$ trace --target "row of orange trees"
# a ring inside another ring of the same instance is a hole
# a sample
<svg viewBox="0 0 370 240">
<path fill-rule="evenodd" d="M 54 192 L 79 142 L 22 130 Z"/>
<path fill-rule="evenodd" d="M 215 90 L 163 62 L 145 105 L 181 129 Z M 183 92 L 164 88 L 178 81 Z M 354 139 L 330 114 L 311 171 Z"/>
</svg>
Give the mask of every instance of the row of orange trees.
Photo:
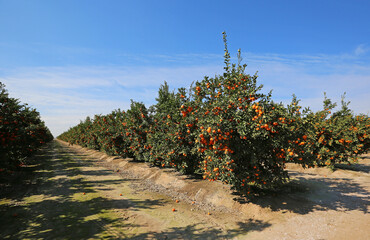
<svg viewBox="0 0 370 240">
<path fill-rule="evenodd" d="M 59 136 L 59 139 L 91 148 L 104 151 L 109 154 L 135 158 L 160 167 L 170 167 L 187 174 L 201 174 L 203 178 L 211 181 L 218 180 L 230 184 L 241 193 L 249 194 L 257 188 L 273 188 L 283 183 L 289 179 L 284 165 L 289 162 L 300 164 L 305 167 L 322 166 L 333 166 L 337 163 L 356 161 L 357 156 L 368 151 L 370 142 L 370 118 L 365 115 L 354 116 L 343 97 L 341 110 L 330 112 L 337 106 L 325 97 L 323 111 L 314 112 L 307 108 L 303 110 L 295 96 L 288 106 L 271 100 L 271 93 L 265 94 L 261 92 L 262 86 L 257 84 L 257 75 L 252 76 L 245 73 L 245 65 L 241 65 L 240 50 L 238 54 L 239 64 L 230 64 L 230 56 L 227 49 L 226 34 L 224 34 L 225 52 L 225 72 L 221 75 L 213 78 L 207 77 L 197 82 L 188 90 L 181 88 L 175 92 L 170 90 L 166 82 L 159 90 L 155 105 L 147 108 L 141 103 L 132 101 L 130 109 L 126 112 L 117 110 L 105 116 L 98 115 L 93 119 L 88 119 Z"/>
<path fill-rule="evenodd" d="M 25 104 L 21 104 L 17 99 L 9 97 L 9 95 L 4 85 L 0 81 L 0 171 L 2 172 L 7 170 L 11 171 L 24 164 L 27 158 L 33 154 L 45 143 L 53 139 L 53 136 L 40 118 L 40 114 L 36 110 L 29 107 Z"/>
</svg>

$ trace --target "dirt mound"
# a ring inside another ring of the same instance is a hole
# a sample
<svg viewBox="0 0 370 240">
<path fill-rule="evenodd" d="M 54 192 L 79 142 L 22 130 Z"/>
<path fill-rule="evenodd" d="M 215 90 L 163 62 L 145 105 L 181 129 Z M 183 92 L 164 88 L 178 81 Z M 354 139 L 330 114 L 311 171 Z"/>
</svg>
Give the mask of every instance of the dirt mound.
<svg viewBox="0 0 370 240">
<path fill-rule="evenodd" d="M 131 159 L 124 159 L 117 157 L 112 157 L 98 151 L 90 150 L 77 146 L 71 146 L 74 152 L 104 161 L 110 169 L 140 180 L 134 184 L 136 189 L 144 189 L 153 192 L 160 192 L 189 204 L 194 204 L 195 209 L 212 210 L 227 214 L 236 219 L 240 216 L 269 224 L 265 230 L 248 233 L 248 238 L 257 239 L 370 239 L 370 232 L 367 227 L 370 223 L 369 207 L 370 177 L 369 171 L 370 163 L 370 155 L 363 156 L 358 165 L 350 166 L 339 165 L 340 169 L 335 171 L 325 168 L 304 169 L 296 165 L 288 164 L 287 168 L 292 181 L 287 187 L 280 191 L 268 193 L 252 200 L 247 201 L 234 194 L 230 187 L 219 182 L 210 182 L 185 176 L 171 169 L 162 169 L 155 167 L 150 167 L 147 163 L 135 162 Z M 67 146 L 64 142 L 59 141 L 62 145 Z"/>
</svg>

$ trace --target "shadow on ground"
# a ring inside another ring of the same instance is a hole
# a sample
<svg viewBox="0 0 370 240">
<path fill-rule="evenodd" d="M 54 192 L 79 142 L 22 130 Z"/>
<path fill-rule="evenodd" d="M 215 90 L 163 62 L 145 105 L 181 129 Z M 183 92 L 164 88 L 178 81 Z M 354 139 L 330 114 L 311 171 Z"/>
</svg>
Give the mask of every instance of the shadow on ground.
<svg viewBox="0 0 370 240">
<path fill-rule="evenodd" d="M 163 231 L 159 233 L 155 232 L 150 232 L 137 235 L 133 237 L 127 239 L 133 240 L 146 239 L 183 239 L 187 240 L 198 239 L 202 240 L 205 239 L 229 239 L 237 236 L 242 234 L 246 234 L 250 231 L 261 231 L 272 225 L 258 220 L 249 219 L 247 222 L 237 222 L 238 227 L 225 233 L 219 229 L 209 229 L 205 227 L 197 225 L 189 225 L 185 227 L 174 227 L 166 231 Z"/>
<path fill-rule="evenodd" d="M 110 213 L 112 209 L 146 209 L 163 204 L 159 201 L 134 199 L 126 200 L 118 200 L 101 197 L 95 193 L 94 187 L 116 184 L 120 184 L 123 180 L 84 181 L 80 175 L 85 174 L 93 176 L 98 176 L 112 174 L 110 170 L 80 172 L 79 168 L 81 164 L 72 157 L 69 152 L 59 148 L 59 154 L 52 149 L 58 147 L 53 143 L 36 157 L 39 164 L 28 169 L 23 169 L 23 173 L 10 183 L 2 185 L 0 201 L 0 239 L 77 239 L 100 238 L 100 234 L 104 232 L 105 237 L 121 238 L 123 233 L 119 232 L 106 231 L 106 226 L 113 226 L 118 223 L 122 224 L 122 220 Z M 126 223 L 123 227 L 137 227 Z M 83 164 L 89 164 L 88 158 Z"/>
<path fill-rule="evenodd" d="M 215 239 L 230 238 L 253 231 L 261 231 L 271 225 L 269 223 L 251 219 L 245 222 L 239 222 L 236 228 L 226 233 L 221 229 L 209 228 L 205 225 L 190 225 L 183 227 L 174 227 L 160 233 L 151 231 L 140 234 L 126 234 L 125 229 L 141 228 L 141 224 L 130 224 L 123 216 L 112 214 L 114 210 L 122 210 L 139 211 L 143 209 L 152 209 L 165 203 L 161 200 L 137 199 L 112 199 L 101 196 L 96 189 L 103 190 L 126 181 L 137 181 L 128 177 L 116 180 L 103 180 L 89 181 L 83 178 L 84 175 L 100 177 L 112 175 L 112 170 L 107 169 L 101 170 L 82 170 L 81 166 L 96 164 L 96 160 L 90 159 L 84 155 L 74 153 L 54 142 L 40 152 L 35 158 L 32 166 L 24 167 L 19 175 L 10 182 L 1 185 L 0 194 L 0 239 L 99 239 L 103 238 L 112 239 L 171 239 L 175 238 L 186 239 Z"/>
<path fill-rule="evenodd" d="M 173 227 L 161 232 L 150 231 L 136 234 L 126 234 L 125 229 L 133 229 L 143 227 L 139 224 L 133 224 L 125 220 L 125 216 L 114 214 L 114 210 L 122 210 L 139 211 L 143 209 L 152 209 L 165 204 L 164 200 L 134 199 L 113 199 L 99 195 L 98 190 L 110 190 L 126 181 L 132 182 L 139 181 L 135 177 L 125 176 L 119 179 L 108 179 L 115 172 L 110 169 L 84 170 L 80 167 L 95 165 L 97 161 L 82 154 L 78 154 L 53 142 L 39 153 L 33 160 L 32 164 L 23 168 L 19 173 L 12 174 L 8 180 L 4 174 L 0 179 L 0 239 L 99 239 L 103 238 L 116 239 L 227 239 L 246 234 L 251 231 L 261 231 L 271 226 L 268 222 L 251 219 L 244 222 L 238 222 L 235 228 L 226 232 L 221 228 L 209 228 L 207 224 L 193 224 L 183 227 Z M 369 191 L 363 186 L 348 178 L 330 178 L 320 177 L 314 174 L 291 171 L 290 175 L 293 181 L 277 191 L 260 192 L 259 196 L 247 200 L 237 195 L 235 199 L 241 203 L 253 203 L 273 211 L 292 212 L 300 214 L 307 214 L 314 211 L 325 211 L 329 210 L 342 211 L 358 210 L 368 214 L 369 198 Z M 368 173 L 368 165 L 360 165 L 349 170 Z M 83 176 L 94 177 L 98 180 L 86 180 Z M 189 180 L 200 181 L 196 176 L 190 176 Z"/>
<path fill-rule="evenodd" d="M 327 178 L 323 176 L 321 177 L 317 175 L 308 173 L 290 172 L 290 176 L 293 180 L 281 188 L 276 190 L 262 191 L 257 195 L 248 199 L 239 195 L 233 199 L 241 203 L 253 203 L 265 208 L 269 208 L 273 211 L 283 211 L 283 213 L 288 211 L 300 214 L 307 214 L 314 211 L 325 211 L 329 210 L 342 211 L 358 210 L 368 214 L 368 207 L 370 203 L 370 192 L 361 185 L 348 178 Z"/>
<path fill-rule="evenodd" d="M 359 172 L 370 173 L 370 165 L 362 162 L 364 160 L 369 161 L 370 159 L 370 155 L 368 154 L 366 155 L 364 155 L 360 158 L 361 162 L 353 164 L 335 164 L 335 168 L 338 169 L 342 169 L 355 171 Z"/>
</svg>

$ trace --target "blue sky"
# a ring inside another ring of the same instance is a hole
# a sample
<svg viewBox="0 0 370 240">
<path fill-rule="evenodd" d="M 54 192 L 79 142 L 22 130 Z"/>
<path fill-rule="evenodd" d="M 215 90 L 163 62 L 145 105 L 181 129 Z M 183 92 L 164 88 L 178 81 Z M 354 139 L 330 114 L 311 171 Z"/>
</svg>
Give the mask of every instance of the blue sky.
<svg viewBox="0 0 370 240">
<path fill-rule="evenodd" d="M 339 101 L 342 94 L 347 91 L 347 100 L 351 101 L 350 107 L 357 113 L 369 114 L 370 110 L 370 2 L 365 0 L 277 1 L 237 0 L 221 1 L 184 0 L 108 1 L 99 0 L 71 1 L 67 0 L 59 1 L 52 0 L 36 1 L 0 0 L 0 81 L 5 83 L 11 95 L 38 109 L 43 119 L 56 136 L 86 117 L 101 113 L 106 114 L 117 108 L 127 109 L 131 99 L 144 102 L 148 106 L 153 104 L 160 84 L 167 80 L 171 88 L 189 87 L 191 82 L 223 72 L 223 51 L 222 32 L 227 31 L 230 54 L 235 58 L 238 47 L 242 49 L 243 62 L 248 64 L 246 72 L 252 74 L 258 71 L 259 83 L 263 84 L 265 93 L 273 88 L 273 100 L 289 102 L 294 92 L 301 100 L 303 105 L 317 110 L 321 107 L 324 92 L 335 101 Z"/>
</svg>

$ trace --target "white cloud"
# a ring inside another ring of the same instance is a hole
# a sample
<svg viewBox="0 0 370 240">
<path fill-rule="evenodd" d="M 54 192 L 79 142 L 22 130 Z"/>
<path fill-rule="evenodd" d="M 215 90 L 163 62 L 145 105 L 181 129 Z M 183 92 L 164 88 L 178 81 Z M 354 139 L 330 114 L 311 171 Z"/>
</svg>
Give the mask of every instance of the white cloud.
<svg viewBox="0 0 370 240">
<path fill-rule="evenodd" d="M 11 95 L 18 98 L 39 110 L 43 118 L 55 136 L 89 116 L 108 113 L 117 108 L 126 109 L 130 106 L 130 99 L 143 102 L 148 105 L 153 104 L 159 87 L 166 80 L 172 89 L 180 87 L 188 88 L 193 81 L 202 80 L 205 75 L 212 76 L 223 73 L 223 66 L 213 63 L 216 56 L 211 54 L 203 56 L 203 60 L 208 58 L 212 63 L 195 66 L 154 67 L 90 66 L 48 67 L 20 68 L 9 71 L 2 69 L 0 81 L 6 84 Z M 364 113 L 369 114 L 370 106 L 370 96 L 367 91 L 370 87 L 370 64 L 362 59 L 356 58 L 356 54 L 365 54 L 363 46 L 353 54 L 333 56 L 325 55 L 317 55 L 313 56 L 299 55 L 255 54 L 249 53 L 243 54 L 244 60 L 248 65 L 246 72 L 252 74 L 259 70 L 259 82 L 265 85 L 264 92 L 273 89 L 273 99 L 277 101 L 289 102 L 294 92 L 302 101 L 302 106 L 310 106 L 315 110 L 322 108 L 323 92 L 327 92 L 328 97 L 339 103 L 341 94 L 347 92 L 347 100 L 351 101 L 350 107 L 357 113 Z M 180 62 L 202 57 L 190 54 L 175 56 L 152 56 Z"/>
<path fill-rule="evenodd" d="M 354 54 L 357 56 L 362 55 L 368 52 L 369 50 L 370 52 L 370 48 L 363 44 L 361 44 L 355 49 Z"/>
<path fill-rule="evenodd" d="M 164 68 L 135 67 L 131 68 L 117 67 L 99 67 L 47 67 L 25 68 L 8 71 L 0 77 L 1 82 L 5 83 L 10 95 L 17 98 L 35 108 L 41 113 L 42 118 L 55 136 L 61 133 L 85 118 L 97 114 L 106 114 L 115 109 L 127 109 L 130 105 L 130 99 L 136 101 L 143 102 L 148 106 L 154 104 L 155 99 L 159 86 L 166 80 L 172 89 L 180 87 L 189 87 L 192 81 L 202 79 L 205 73 L 216 74 L 217 70 L 223 68 L 215 66 Z"/>
</svg>

